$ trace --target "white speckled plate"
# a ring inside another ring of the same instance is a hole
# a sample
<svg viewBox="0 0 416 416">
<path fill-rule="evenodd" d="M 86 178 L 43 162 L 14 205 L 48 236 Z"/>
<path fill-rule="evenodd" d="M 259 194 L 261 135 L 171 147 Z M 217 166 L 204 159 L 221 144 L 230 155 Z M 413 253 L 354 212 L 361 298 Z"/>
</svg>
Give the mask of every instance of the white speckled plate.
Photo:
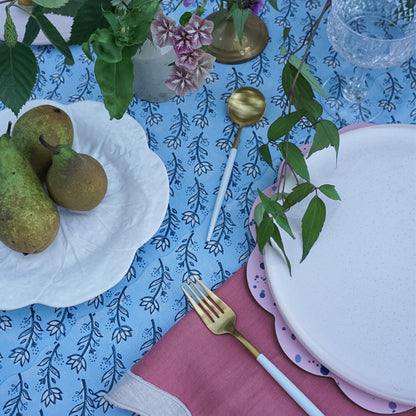
<svg viewBox="0 0 416 416">
<path fill-rule="evenodd" d="M 163 220 L 169 200 L 169 186 L 166 168 L 161 160 L 148 146 L 145 132 L 135 119 L 126 114 L 121 120 L 111 120 L 103 104 L 98 102 L 85 101 L 65 106 L 48 100 L 29 101 L 20 113 L 41 104 L 51 104 L 61 108 L 68 113 L 74 123 L 74 140 L 73 147 L 76 151 L 92 155 L 103 165 L 108 177 L 108 191 L 102 202 L 93 210 L 86 212 L 77 212 L 60 208 L 61 226 L 55 241 L 43 252 L 26 256 L 13 251 L 0 242 L 0 310 L 14 309 L 34 303 L 40 303 L 56 307 L 64 307 L 74 305 L 90 299 L 104 292 L 120 281 L 126 273 L 138 248 L 150 239 L 157 230 Z M 0 112 L 0 130 L 2 135 L 6 130 L 8 121 L 14 122 L 16 118 L 9 109 Z"/>
<path fill-rule="evenodd" d="M 327 220 L 321 235 L 304 262 L 298 263 L 302 253 L 300 227 L 293 227 L 297 240 L 284 239 L 288 255 L 292 260 L 292 277 L 276 247 L 266 246 L 264 254 L 266 270 L 272 292 L 282 316 L 303 345 L 329 370 L 354 386 L 374 395 L 408 405 L 416 404 L 416 266 L 416 184 L 414 180 L 416 171 L 416 130 L 414 126 L 398 125 L 382 125 L 353 130 L 342 135 L 338 162 L 335 166 L 335 155 L 332 149 L 315 154 L 308 161 L 312 182 L 316 185 L 330 183 L 335 185 L 343 201 L 327 201 Z M 307 202 L 298 210 L 291 210 L 288 216 L 299 224 Z"/>
</svg>

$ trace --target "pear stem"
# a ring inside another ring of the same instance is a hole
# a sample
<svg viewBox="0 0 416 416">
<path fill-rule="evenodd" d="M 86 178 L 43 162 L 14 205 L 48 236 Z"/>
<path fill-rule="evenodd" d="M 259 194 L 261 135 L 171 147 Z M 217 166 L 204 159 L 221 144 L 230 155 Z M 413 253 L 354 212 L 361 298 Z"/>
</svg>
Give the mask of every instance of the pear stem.
<svg viewBox="0 0 416 416">
<path fill-rule="evenodd" d="M 7 130 L 6 135 L 10 136 L 11 132 L 12 122 L 10 121 L 8 122 L 8 126 Z"/>
<path fill-rule="evenodd" d="M 54 146 L 50 144 L 44 140 L 43 135 L 40 135 L 39 138 L 40 143 L 44 146 L 54 154 L 59 154 L 59 146 Z"/>
</svg>

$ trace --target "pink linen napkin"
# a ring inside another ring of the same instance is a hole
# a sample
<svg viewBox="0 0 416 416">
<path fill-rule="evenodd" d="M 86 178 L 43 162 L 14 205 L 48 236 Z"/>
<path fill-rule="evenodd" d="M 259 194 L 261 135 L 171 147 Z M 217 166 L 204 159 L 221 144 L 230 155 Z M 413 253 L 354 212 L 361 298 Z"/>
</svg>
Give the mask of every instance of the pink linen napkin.
<svg viewBox="0 0 416 416">
<path fill-rule="evenodd" d="M 239 342 L 229 335 L 215 336 L 207 329 L 195 312 L 191 311 L 183 319 L 170 329 L 152 349 L 120 379 L 118 383 L 105 397 L 114 405 L 134 412 L 144 416 L 247 416 L 291 416 L 304 415 L 303 411 L 255 360 L 252 356 Z M 273 316 L 261 308 L 253 298 L 248 288 L 246 280 L 246 265 L 244 265 L 215 292 L 235 310 L 237 317 L 237 328 L 314 402 L 326 416 L 368 416 L 376 414 L 363 409 L 348 399 L 336 385 L 333 379 L 310 374 L 304 371 L 291 362 L 282 351 L 276 338 Z M 404 416 L 415 416 L 415 408 L 400 414 Z"/>
</svg>

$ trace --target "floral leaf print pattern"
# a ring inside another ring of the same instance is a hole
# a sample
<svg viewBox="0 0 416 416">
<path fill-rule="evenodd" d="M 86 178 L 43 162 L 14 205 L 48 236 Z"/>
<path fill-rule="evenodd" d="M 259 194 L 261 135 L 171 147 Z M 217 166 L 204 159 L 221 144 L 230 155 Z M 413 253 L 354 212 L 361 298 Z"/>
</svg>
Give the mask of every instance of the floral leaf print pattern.
<svg viewBox="0 0 416 416">
<path fill-rule="evenodd" d="M 167 163 L 168 170 L 167 172 L 169 179 L 170 191 L 170 196 L 174 196 L 174 186 L 180 188 L 182 183 L 183 176 L 186 171 L 183 166 L 181 160 L 178 160 L 176 155 L 172 152 L 172 160 Z"/>
<path fill-rule="evenodd" d="M 6 331 L 7 328 L 11 328 L 12 324 L 11 323 L 11 319 L 9 316 L 5 315 L 0 315 L 0 330 L 2 331 Z"/>
<path fill-rule="evenodd" d="M 65 77 L 62 75 L 65 73 L 71 73 L 71 70 L 69 66 L 64 63 L 64 60 L 62 60 L 57 64 L 56 69 L 59 72 L 56 72 L 50 76 L 51 81 L 54 88 L 48 92 L 46 98 L 52 100 L 57 100 L 61 99 L 61 95 L 59 91 L 60 86 L 65 83 Z"/>
<path fill-rule="evenodd" d="M 201 184 L 196 177 L 194 180 L 194 185 L 190 189 L 191 195 L 187 201 L 188 205 L 191 209 L 183 212 L 182 217 L 186 224 L 190 224 L 193 228 L 196 225 L 200 224 L 200 218 L 198 214 L 198 210 L 205 210 L 205 205 L 207 201 L 207 193 L 202 182 Z"/>
<path fill-rule="evenodd" d="M 99 323 L 95 321 L 92 312 L 89 315 L 89 322 L 82 325 L 81 330 L 88 333 L 79 340 L 77 344 L 79 353 L 69 355 L 66 364 L 71 366 L 72 371 L 74 368 L 78 374 L 82 370 L 87 370 L 87 362 L 85 358 L 88 352 L 89 354 L 94 355 L 99 344 L 98 338 L 100 338 L 103 336 L 99 330 Z"/>
<path fill-rule="evenodd" d="M 197 256 L 190 250 L 194 243 L 193 239 L 194 233 L 192 232 L 190 236 L 182 240 L 181 243 L 176 251 L 178 254 L 178 266 L 185 269 L 182 278 L 182 282 L 188 283 L 196 277 L 200 279 L 200 271 L 196 268 L 197 260 Z"/>
<path fill-rule="evenodd" d="M 183 138 L 185 138 L 190 128 L 190 124 L 186 114 L 183 114 L 179 108 L 178 110 L 178 114 L 173 117 L 174 122 L 171 126 L 169 130 L 173 135 L 168 136 L 164 139 L 164 143 L 173 148 L 176 149 L 181 146 Z"/>
<path fill-rule="evenodd" d="M 122 361 L 122 357 L 120 353 L 117 353 L 115 346 L 113 344 L 111 355 L 103 360 L 103 367 L 108 368 L 105 372 L 101 380 L 104 384 L 105 390 L 100 390 L 94 393 L 94 398 L 95 408 L 99 408 L 102 407 L 105 413 L 111 405 L 105 398 L 105 394 L 109 392 L 112 388 L 122 376 L 124 373 L 125 367 Z"/>
<path fill-rule="evenodd" d="M 384 92 L 385 98 L 379 101 L 379 107 L 380 107 L 389 112 L 391 112 L 396 109 L 396 105 L 395 105 L 394 101 L 399 99 L 403 88 L 399 83 L 397 78 L 392 76 L 388 71 L 387 77 L 384 81 L 384 87 L 385 85 Z"/>
<path fill-rule="evenodd" d="M 221 243 L 221 239 L 228 240 L 231 238 L 232 228 L 235 224 L 232 220 L 230 214 L 225 212 L 224 207 L 221 207 L 216 226 L 214 228 L 213 234 L 213 238 L 209 241 L 205 243 L 205 249 L 208 249 L 210 253 L 217 255 L 223 253 L 224 249 Z"/>
<path fill-rule="evenodd" d="M 24 318 L 23 325 L 27 328 L 22 332 L 20 333 L 18 338 L 20 343 L 23 346 L 14 348 L 8 358 L 12 358 L 15 364 L 19 363 L 21 367 L 30 360 L 30 353 L 29 349 L 36 347 L 37 343 L 41 336 L 42 329 L 39 323 L 41 321 L 41 317 L 35 313 L 33 305 L 30 305 L 30 316 Z"/>
<path fill-rule="evenodd" d="M 145 123 L 150 126 L 156 125 L 163 121 L 163 116 L 159 113 L 155 112 L 158 108 L 159 110 L 159 105 L 155 103 L 151 103 L 143 102 L 142 106 L 142 110 L 144 114 L 148 114 Z"/>
<path fill-rule="evenodd" d="M 151 295 L 149 296 L 142 297 L 140 302 L 140 306 L 143 306 L 145 310 L 150 312 L 152 315 L 155 311 L 159 311 L 160 306 L 158 300 L 159 294 L 162 298 L 167 295 L 167 291 L 169 287 L 169 282 L 173 281 L 173 280 L 169 273 L 169 268 L 165 267 L 161 259 L 159 259 L 159 267 L 155 270 L 153 274 L 158 277 L 150 283 L 149 287 Z"/>
<path fill-rule="evenodd" d="M 81 402 L 74 407 L 70 410 L 69 416 L 92 416 L 94 412 L 94 403 L 92 397 L 93 393 L 87 386 L 85 379 L 81 379 L 82 386 L 81 390 L 76 392 L 76 398 Z"/>
<path fill-rule="evenodd" d="M 60 377 L 60 373 L 58 369 L 53 365 L 53 361 L 57 358 L 57 351 L 60 345 L 61 344 L 57 343 L 52 351 L 47 352 L 45 358 L 37 365 L 41 367 L 40 374 L 42 378 L 39 381 L 41 385 L 46 387 L 42 394 L 41 401 L 47 408 L 50 404 L 54 405 L 58 400 L 62 400 L 62 390 L 58 387 L 52 385 L 57 383 L 57 381 Z"/>
<path fill-rule="evenodd" d="M 152 318 L 151 320 L 151 327 L 146 329 L 145 334 L 145 336 L 149 337 L 149 339 L 141 345 L 140 350 L 143 351 L 143 354 L 158 342 L 162 335 L 162 330 L 160 327 L 156 326 L 155 322 Z"/>
<path fill-rule="evenodd" d="M 11 393 L 16 395 L 9 400 L 8 400 L 3 407 L 4 413 L 5 416 L 22 416 L 22 412 L 26 409 L 27 401 L 30 401 L 31 399 L 28 393 L 28 384 L 24 382 L 21 373 L 18 373 L 18 384 L 11 384 Z"/>
<path fill-rule="evenodd" d="M 99 295 L 94 298 L 89 300 L 88 303 L 88 305 L 93 305 L 96 309 L 98 308 L 104 304 L 104 300 L 102 295 Z"/>
<path fill-rule="evenodd" d="M 207 115 L 209 113 L 214 114 L 214 109 L 213 111 L 215 99 L 210 89 L 209 91 L 205 85 L 200 89 L 202 90 L 196 96 L 201 99 L 197 106 L 197 107 L 201 114 L 195 115 L 192 120 L 195 125 L 201 127 L 203 129 L 209 125 Z"/>
<path fill-rule="evenodd" d="M 269 77 L 270 75 L 268 68 L 270 66 L 269 62 L 269 58 L 263 53 L 255 59 L 253 63 L 252 68 L 255 72 L 248 74 L 248 81 L 257 88 L 264 84 L 264 80 L 263 76 Z"/>
<path fill-rule="evenodd" d="M 257 149 L 261 146 L 262 142 L 255 131 L 252 136 L 254 144 L 249 150 L 247 154 L 248 158 L 252 158 L 250 162 L 246 162 L 243 166 L 243 170 L 246 174 L 251 176 L 255 179 L 261 173 L 260 168 L 257 164 L 260 162 L 261 158 Z"/>
<path fill-rule="evenodd" d="M 80 78 L 81 83 L 76 86 L 77 94 L 70 95 L 70 102 L 76 102 L 84 100 L 88 98 L 92 94 L 97 83 L 93 74 L 87 67 L 84 72 Z"/>
<path fill-rule="evenodd" d="M 49 332 L 50 336 L 54 336 L 57 341 L 62 335 L 64 337 L 66 334 L 66 328 L 64 323 L 66 319 L 70 320 L 73 318 L 73 314 L 69 310 L 69 308 L 58 308 L 55 310 L 57 314 L 56 316 L 60 319 L 55 319 L 48 322 L 48 326 L 46 330 Z"/>
<path fill-rule="evenodd" d="M 124 323 L 129 316 L 129 312 L 122 304 L 124 301 L 128 306 L 130 303 L 130 296 L 125 294 L 127 286 L 125 286 L 121 291 L 116 293 L 114 297 L 106 307 L 110 308 L 109 314 L 113 315 L 110 319 L 110 323 L 116 325 L 112 335 L 112 340 L 114 340 L 118 343 L 125 341 L 132 336 L 132 328 Z"/>
<path fill-rule="evenodd" d="M 212 164 L 209 162 L 204 160 L 208 155 L 208 151 L 202 146 L 204 145 L 208 146 L 209 142 L 203 136 L 203 132 L 199 136 L 195 137 L 193 141 L 188 145 L 190 156 L 191 154 L 190 160 L 197 163 L 194 166 L 194 172 L 199 176 L 212 170 Z"/>
<path fill-rule="evenodd" d="M 151 242 L 157 249 L 161 249 L 163 251 L 167 250 L 171 245 L 169 237 L 175 234 L 175 230 L 179 227 L 179 220 L 177 216 L 177 211 L 169 205 L 167 211 L 165 218 L 162 223 L 158 233 L 152 238 Z"/>
</svg>

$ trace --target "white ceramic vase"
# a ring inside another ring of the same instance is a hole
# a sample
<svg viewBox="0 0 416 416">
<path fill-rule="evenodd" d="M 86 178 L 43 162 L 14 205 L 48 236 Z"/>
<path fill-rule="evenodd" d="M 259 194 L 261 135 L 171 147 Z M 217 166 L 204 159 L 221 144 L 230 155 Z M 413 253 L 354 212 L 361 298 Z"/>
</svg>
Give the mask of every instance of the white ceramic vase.
<svg viewBox="0 0 416 416">
<path fill-rule="evenodd" d="M 154 43 L 147 39 L 141 48 L 132 59 L 134 66 L 134 93 L 139 99 L 151 102 L 162 102 L 167 101 L 175 96 L 175 92 L 165 85 L 165 81 L 171 73 L 172 66 L 171 65 L 175 60 L 176 55 L 172 46 L 167 46 L 161 48 L 153 44 Z"/>
</svg>

